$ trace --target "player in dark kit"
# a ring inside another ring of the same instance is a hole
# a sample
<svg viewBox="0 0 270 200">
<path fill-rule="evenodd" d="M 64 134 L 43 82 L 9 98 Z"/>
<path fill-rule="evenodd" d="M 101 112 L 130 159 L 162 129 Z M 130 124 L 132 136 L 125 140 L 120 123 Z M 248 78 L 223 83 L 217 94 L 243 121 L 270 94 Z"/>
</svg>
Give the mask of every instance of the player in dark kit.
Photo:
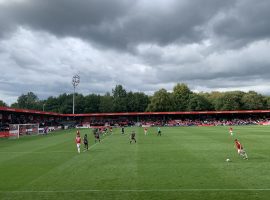
<svg viewBox="0 0 270 200">
<path fill-rule="evenodd" d="M 94 137 L 95 137 L 97 130 L 95 127 L 93 130 L 93 133 Z"/>
<path fill-rule="evenodd" d="M 160 136 L 161 136 L 161 130 L 159 126 L 157 129 L 157 135 Z"/>
<path fill-rule="evenodd" d="M 88 141 L 87 134 L 85 134 L 83 139 L 84 145 L 85 152 L 87 149 L 88 151 Z"/>
<path fill-rule="evenodd" d="M 130 138 L 130 144 L 131 144 L 133 140 L 136 144 L 136 140 L 135 135 L 136 137 L 135 131 L 132 131 Z"/>
<path fill-rule="evenodd" d="M 100 143 L 100 132 L 98 131 L 96 131 L 95 136 L 95 144 L 98 140 Z"/>
<path fill-rule="evenodd" d="M 124 132 L 124 127 L 123 128 L 122 126 L 121 131 L 123 135 L 125 131 Z"/>
</svg>

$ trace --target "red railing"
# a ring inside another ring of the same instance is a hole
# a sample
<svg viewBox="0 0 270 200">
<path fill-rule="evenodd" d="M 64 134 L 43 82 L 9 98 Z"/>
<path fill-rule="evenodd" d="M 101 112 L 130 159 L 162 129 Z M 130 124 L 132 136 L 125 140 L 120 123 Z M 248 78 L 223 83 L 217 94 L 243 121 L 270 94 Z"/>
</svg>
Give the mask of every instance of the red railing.
<svg viewBox="0 0 270 200">
<path fill-rule="evenodd" d="M 7 131 L 3 131 L 5 132 L 0 132 L 0 138 L 5 138 L 9 137 L 9 132 Z"/>
</svg>

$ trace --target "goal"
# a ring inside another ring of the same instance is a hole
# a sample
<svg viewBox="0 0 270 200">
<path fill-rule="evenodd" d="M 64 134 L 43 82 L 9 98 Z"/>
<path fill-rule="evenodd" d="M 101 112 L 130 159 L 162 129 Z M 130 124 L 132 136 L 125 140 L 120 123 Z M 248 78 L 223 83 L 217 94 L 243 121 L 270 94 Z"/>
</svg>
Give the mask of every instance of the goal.
<svg viewBox="0 0 270 200">
<path fill-rule="evenodd" d="M 37 135 L 39 132 L 39 124 L 10 124 L 9 127 L 9 138 L 13 139 L 18 138 L 21 136 L 28 135 Z"/>
</svg>

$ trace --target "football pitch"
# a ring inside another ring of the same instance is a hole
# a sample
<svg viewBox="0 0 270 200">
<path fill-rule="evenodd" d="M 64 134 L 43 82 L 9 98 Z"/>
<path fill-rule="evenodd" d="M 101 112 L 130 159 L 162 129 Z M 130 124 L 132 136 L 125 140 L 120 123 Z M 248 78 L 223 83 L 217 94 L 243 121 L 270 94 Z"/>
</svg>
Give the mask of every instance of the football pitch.
<svg viewBox="0 0 270 200">
<path fill-rule="evenodd" d="M 270 127 L 264 126 L 234 126 L 235 135 L 231 137 L 228 131 L 228 127 L 162 127 L 162 136 L 157 136 L 155 127 L 149 128 L 147 137 L 143 132 L 143 128 L 135 127 L 125 129 L 126 135 L 121 135 L 120 129 L 114 129 L 113 134 L 102 137 L 101 143 L 94 143 L 94 138 L 91 129 L 81 129 L 81 136 L 88 133 L 90 151 L 77 153 L 75 142 L 76 129 L 56 132 L 47 136 L 26 136 L 17 140 L 11 139 L 0 139 L 0 200 L 25 199 L 29 200 L 44 199 L 79 200 L 86 199 L 149 200 L 174 199 L 205 199 L 209 200 L 224 199 L 270 199 Z M 238 138 L 246 149 L 250 160 L 244 160 L 238 156 L 233 143 L 233 138 Z M 133 129 L 136 133 L 137 143 L 129 144 L 129 135 Z M 225 162 L 228 157 L 232 162 Z"/>
</svg>

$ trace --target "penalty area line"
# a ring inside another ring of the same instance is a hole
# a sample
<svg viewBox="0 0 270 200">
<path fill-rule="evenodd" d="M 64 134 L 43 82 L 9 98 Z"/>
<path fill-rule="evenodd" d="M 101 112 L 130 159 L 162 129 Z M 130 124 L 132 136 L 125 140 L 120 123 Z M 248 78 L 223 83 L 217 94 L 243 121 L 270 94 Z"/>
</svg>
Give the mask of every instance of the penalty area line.
<svg viewBox="0 0 270 200">
<path fill-rule="evenodd" d="M 38 191 L 32 190 L 34 191 L 29 190 L 28 192 L 28 190 L 22 191 L 24 190 L 12 191 L 0 191 L 0 193 L 79 193 L 86 192 L 84 193 L 97 192 L 112 192 L 116 193 L 121 192 L 221 192 L 226 191 L 230 192 L 253 191 L 270 191 L 270 188 L 254 188 L 240 189 L 242 188 L 234 189 L 226 189 L 228 188 L 222 189 L 215 188 L 211 189 L 212 188 L 206 189 L 195 189 L 197 188 L 191 189 L 192 188 L 188 189 L 133 189 L 127 190 L 129 189 L 110 190 L 97 190 L 93 189 L 85 190 L 42 190 Z"/>
</svg>

